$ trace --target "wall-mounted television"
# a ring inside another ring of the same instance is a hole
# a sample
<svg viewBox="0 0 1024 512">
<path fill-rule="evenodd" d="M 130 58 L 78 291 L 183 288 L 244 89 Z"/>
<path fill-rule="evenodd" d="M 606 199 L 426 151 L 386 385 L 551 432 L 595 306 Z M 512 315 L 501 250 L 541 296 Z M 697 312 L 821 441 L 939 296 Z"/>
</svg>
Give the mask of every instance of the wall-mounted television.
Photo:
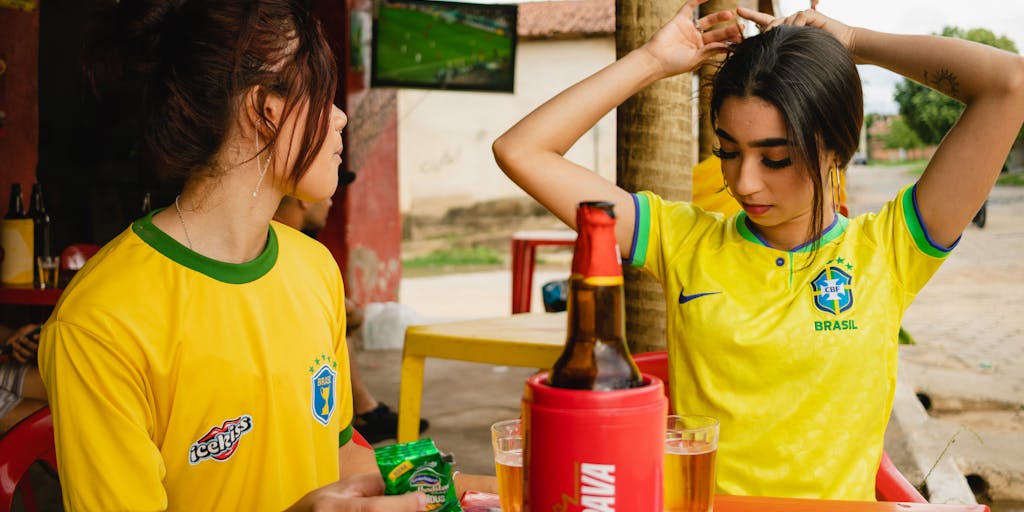
<svg viewBox="0 0 1024 512">
<path fill-rule="evenodd" d="M 426 0 L 377 0 L 373 21 L 371 86 L 385 86 L 442 89 L 513 92 L 516 46 L 517 5 L 512 4 L 482 4 Z"/>
</svg>

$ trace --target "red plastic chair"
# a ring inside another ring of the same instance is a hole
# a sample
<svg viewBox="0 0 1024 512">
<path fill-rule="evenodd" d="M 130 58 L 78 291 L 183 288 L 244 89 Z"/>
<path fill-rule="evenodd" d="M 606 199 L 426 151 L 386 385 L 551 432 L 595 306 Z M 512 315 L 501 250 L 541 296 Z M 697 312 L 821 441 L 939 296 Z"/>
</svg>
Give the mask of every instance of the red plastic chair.
<svg viewBox="0 0 1024 512">
<path fill-rule="evenodd" d="M 52 418 L 49 407 L 44 407 L 17 424 L 4 437 L 0 438 L 0 512 L 11 511 L 15 490 L 20 488 L 26 511 L 36 510 L 34 495 L 28 482 L 22 480 L 29 467 L 38 460 L 48 464 L 52 470 L 56 472 L 57 466 L 55 450 Z M 373 448 L 358 431 L 353 430 L 353 441 L 358 445 L 371 449 Z"/>
<path fill-rule="evenodd" d="M 357 430 L 353 428 L 353 433 L 352 440 L 356 445 L 364 447 L 373 450 L 372 446 Z"/>
<path fill-rule="evenodd" d="M 72 270 L 76 271 L 82 268 L 87 260 L 98 252 L 100 245 L 84 243 L 78 243 L 67 246 L 61 253 L 61 269 L 66 270 Z"/>
<path fill-rule="evenodd" d="M 37 509 L 30 482 L 22 479 L 30 466 L 37 461 L 44 461 L 55 473 L 57 468 L 52 419 L 49 408 L 45 407 L 34 413 L 13 427 L 0 441 L 0 511 L 6 512 L 11 510 L 15 490 L 20 488 L 25 509 L 31 511 Z"/>
<path fill-rule="evenodd" d="M 898 470 L 884 451 L 876 477 L 875 491 L 877 501 L 927 503 L 927 501 L 920 493 Z M 641 372 L 657 377 L 662 380 L 665 385 L 665 394 L 669 397 L 669 373 L 667 352 L 663 351 L 635 354 L 634 359 Z M 671 414 L 671 400 L 668 406 Z"/>
</svg>

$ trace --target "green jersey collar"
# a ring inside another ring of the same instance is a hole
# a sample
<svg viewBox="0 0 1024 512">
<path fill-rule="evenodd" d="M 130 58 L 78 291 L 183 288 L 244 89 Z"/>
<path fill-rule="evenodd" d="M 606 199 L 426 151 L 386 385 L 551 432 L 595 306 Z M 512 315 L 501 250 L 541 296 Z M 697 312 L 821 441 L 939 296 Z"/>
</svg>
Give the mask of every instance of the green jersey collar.
<svg viewBox="0 0 1024 512">
<path fill-rule="evenodd" d="M 786 252 L 799 253 L 803 253 L 810 252 L 815 246 L 820 247 L 834 240 L 844 233 L 849 223 L 849 219 L 841 214 L 836 213 L 833 222 L 827 227 L 819 238 L 816 243 L 813 241 L 802 244 Z M 735 226 L 740 235 L 749 242 L 771 248 L 771 245 L 756 233 L 753 228 L 753 224 L 744 211 L 740 211 L 735 218 Z"/>
<path fill-rule="evenodd" d="M 267 244 L 263 252 L 253 260 L 238 264 L 218 261 L 199 254 L 186 247 L 155 226 L 152 221 L 153 216 L 163 208 L 152 211 L 144 217 L 135 221 L 132 225 L 132 230 L 148 245 L 176 263 L 222 282 L 230 284 L 243 284 L 257 280 L 272 269 L 276 261 L 278 253 L 278 239 L 272 226 L 268 227 Z"/>
</svg>

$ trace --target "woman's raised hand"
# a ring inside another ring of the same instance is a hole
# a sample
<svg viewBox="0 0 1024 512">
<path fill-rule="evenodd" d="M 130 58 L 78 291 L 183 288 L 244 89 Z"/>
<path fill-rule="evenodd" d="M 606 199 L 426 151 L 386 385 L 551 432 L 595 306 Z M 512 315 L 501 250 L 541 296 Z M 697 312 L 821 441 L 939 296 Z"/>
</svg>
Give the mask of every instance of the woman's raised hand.
<svg viewBox="0 0 1024 512">
<path fill-rule="evenodd" d="M 726 51 L 730 42 L 739 42 L 742 38 L 740 27 L 735 22 L 720 28 L 710 29 L 715 25 L 732 20 L 735 15 L 730 11 L 719 11 L 700 18 L 694 21 L 693 17 L 697 7 L 708 0 L 688 0 L 672 19 L 655 33 L 643 48 L 660 63 L 664 76 L 669 76 L 692 71 L 714 55 Z"/>
<path fill-rule="evenodd" d="M 741 7 L 736 10 L 740 17 L 747 19 L 755 23 L 760 30 L 764 32 L 780 25 L 809 26 L 825 30 L 838 40 L 852 53 L 854 49 L 854 28 L 828 17 L 815 10 L 804 10 L 784 18 L 779 18 L 757 11 Z"/>
</svg>

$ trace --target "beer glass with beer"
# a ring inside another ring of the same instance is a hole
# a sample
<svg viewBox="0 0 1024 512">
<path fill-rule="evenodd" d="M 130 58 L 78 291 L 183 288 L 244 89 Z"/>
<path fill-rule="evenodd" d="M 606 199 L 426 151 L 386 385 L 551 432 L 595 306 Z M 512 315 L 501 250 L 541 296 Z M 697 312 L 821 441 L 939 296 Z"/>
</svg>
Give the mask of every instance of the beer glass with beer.
<svg viewBox="0 0 1024 512">
<path fill-rule="evenodd" d="M 522 512 L 523 482 L 523 449 L 524 443 L 520 419 L 499 421 L 491 426 L 492 445 L 494 454 L 501 509 L 504 512 Z"/>
<path fill-rule="evenodd" d="M 38 288 L 49 289 L 57 288 L 59 282 L 60 256 L 37 256 L 38 275 L 39 277 L 38 284 Z"/>
<path fill-rule="evenodd" d="M 719 432 L 719 422 L 712 417 L 693 415 L 670 415 L 667 419 L 664 473 L 664 512 L 711 512 L 715 487 L 715 462 Z"/>
</svg>

